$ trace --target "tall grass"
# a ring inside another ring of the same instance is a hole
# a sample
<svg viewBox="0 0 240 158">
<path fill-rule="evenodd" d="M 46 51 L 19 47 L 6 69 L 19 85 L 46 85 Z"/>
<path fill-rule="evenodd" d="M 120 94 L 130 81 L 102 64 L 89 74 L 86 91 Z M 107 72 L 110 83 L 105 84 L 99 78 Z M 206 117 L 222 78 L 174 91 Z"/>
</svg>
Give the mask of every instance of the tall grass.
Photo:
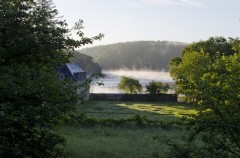
<svg viewBox="0 0 240 158">
<path fill-rule="evenodd" d="M 144 158 L 159 157 L 163 157 L 165 152 L 168 150 L 168 146 L 164 145 L 153 139 L 154 136 L 169 137 L 176 140 L 180 138 L 184 134 L 184 130 L 163 130 L 159 128 L 120 128 L 98 127 L 92 127 L 88 128 L 86 127 L 82 127 L 64 126 L 61 130 L 62 135 L 66 136 L 67 142 L 66 149 L 72 153 L 72 157 L 77 158 Z"/>
<path fill-rule="evenodd" d="M 173 123 L 173 128 L 163 128 L 163 126 L 111 126 L 104 126 L 96 124 L 93 126 L 83 126 L 85 125 L 75 124 L 69 124 L 62 127 L 60 133 L 67 139 L 66 148 L 71 154 L 73 158 L 151 158 L 164 157 L 166 151 L 168 151 L 168 146 L 153 139 L 153 137 L 159 136 L 160 137 L 167 137 L 173 140 L 177 140 L 184 136 L 186 131 L 182 128 L 175 128 Z M 149 120 L 146 122 L 151 122 L 151 120 L 160 121 L 160 122 L 179 121 L 181 117 L 196 114 L 199 108 L 195 106 L 178 103 L 141 102 L 123 102 L 101 101 L 90 101 L 79 106 L 77 110 L 79 114 L 84 114 L 89 118 L 94 117 L 94 120 L 102 120 L 98 122 L 111 119 L 114 120 L 126 120 L 134 116 L 139 116 L 140 119 L 144 116 Z"/>
</svg>

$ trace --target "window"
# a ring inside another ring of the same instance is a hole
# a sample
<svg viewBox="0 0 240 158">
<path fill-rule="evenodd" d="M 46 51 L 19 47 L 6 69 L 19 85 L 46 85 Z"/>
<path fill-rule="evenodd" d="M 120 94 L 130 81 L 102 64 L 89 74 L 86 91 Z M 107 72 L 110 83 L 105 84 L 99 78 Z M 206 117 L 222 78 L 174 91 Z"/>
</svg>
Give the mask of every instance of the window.
<svg viewBox="0 0 240 158">
<path fill-rule="evenodd" d="M 60 74 L 60 78 L 58 79 L 63 80 L 65 79 L 65 75 L 64 74 Z"/>
</svg>

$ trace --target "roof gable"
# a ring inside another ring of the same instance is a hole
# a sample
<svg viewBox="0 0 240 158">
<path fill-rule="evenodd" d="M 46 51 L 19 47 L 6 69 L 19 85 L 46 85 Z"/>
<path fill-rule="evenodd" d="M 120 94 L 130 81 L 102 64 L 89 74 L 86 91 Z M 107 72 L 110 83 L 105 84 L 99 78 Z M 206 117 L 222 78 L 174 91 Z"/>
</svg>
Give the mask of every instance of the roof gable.
<svg viewBox="0 0 240 158">
<path fill-rule="evenodd" d="M 84 72 L 86 72 L 82 70 L 78 64 L 72 63 L 66 63 L 68 64 L 64 64 L 68 67 L 69 71 L 73 74 L 71 75 L 74 75 L 74 73 Z"/>
<path fill-rule="evenodd" d="M 64 74 L 66 78 L 70 77 L 71 78 L 75 81 L 80 81 L 86 79 L 86 73 L 78 64 L 72 63 L 66 63 L 68 64 L 64 64 L 59 70 L 60 73 Z"/>
</svg>

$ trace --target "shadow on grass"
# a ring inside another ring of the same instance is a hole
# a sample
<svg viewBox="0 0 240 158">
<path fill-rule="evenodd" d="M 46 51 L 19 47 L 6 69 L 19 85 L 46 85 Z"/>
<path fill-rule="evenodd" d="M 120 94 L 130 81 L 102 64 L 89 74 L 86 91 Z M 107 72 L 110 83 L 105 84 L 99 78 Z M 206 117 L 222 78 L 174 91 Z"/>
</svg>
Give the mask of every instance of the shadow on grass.
<svg viewBox="0 0 240 158">
<path fill-rule="evenodd" d="M 170 103 L 148 102 L 137 102 L 105 101 L 90 101 L 84 104 L 83 104 L 78 107 L 78 111 L 81 113 L 85 113 L 89 116 L 91 116 L 99 118 L 109 118 L 116 119 L 125 118 L 129 118 L 136 114 L 143 116 L 145 116 L 150 119 L 166 121 L 178 120 L 178 119 L 183 116 L 187 116 L 196 113 L 198 109 L 196 106 L 192 106 L 183 104 L 175 103 Z"/>
</svg>

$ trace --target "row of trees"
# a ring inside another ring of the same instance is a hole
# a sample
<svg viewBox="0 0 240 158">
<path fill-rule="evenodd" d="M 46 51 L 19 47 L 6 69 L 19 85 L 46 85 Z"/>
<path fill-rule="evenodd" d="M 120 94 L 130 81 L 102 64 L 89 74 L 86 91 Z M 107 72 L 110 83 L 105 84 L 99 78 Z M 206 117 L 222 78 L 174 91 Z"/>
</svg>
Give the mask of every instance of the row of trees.
<svg viewBox="0 0 240 158">
<path fill-rule="evenodd" d="M 72 50 L 83 45 L 92 43 L 95 40 L 100 39 L 102 35 L 91 38 L 85 37 L 82 31 L 82 21 L 77 22 L 73 28 L 68 28 L 67 23 L 59 18 L 58 12 L 50 0 L 1 0 L 0 5 L 0 104 L 0 157 L 12 158 L 19 157 L 37 158 L 68 157 L 63 148 L 64 140 L 56 131 L 58 125 L 66 118 L 67 118 L 76 104 L 80 99 L 76 92 L 77 85 L 70 81 L 60 81 L 56 69 L 59 66 L 70 61 L 72 54 Z M 79 40 L 72 39 L 69 35 L 72 30 L 76 31 L 79 36 Z"/>
<path fill-rule="evenodd" d="M 139 80 L 129 77 L 122 76 L 119 85 L 118 83 L 118 88 L 124 92 L 126 93 L 133 94 L 141 93 L 142 91 L 142 86 L 139 82 Z M 146 92 L 153 95 L 163 93 L 167 93 L 170 87 L 170 85 L 169 84 L 155 81 L 150 81 L 146 86 Z"/>
<path fill-rule="evenodd" d="M 235 157 L 240 157 L 240 79 L 240 41 L 237 37 L 236 39 L 230 38 L 228 40 L 222 37 L 217 37 L 215 38 L 211 38 L 207 40 L 194 43 L 188 46 L 183 50 L 181 59 L 180 57 L 173 58 L 169 65 L 171 75 L 176 82 L 178 92 L 186 95 L 188 101 L 197 103 L 203 107 L 203 111 L 196 116 L 192 124 L 186 148 L 174 152 L 176 155 L 180 153 L 186 152 L 184 157 L 216 157 L 220 158 Z M 189 145 L 196 147 L 194 150 Z M 199 146 L 199 139 L 201 140 L 201 144 Z"/>
</svg>

